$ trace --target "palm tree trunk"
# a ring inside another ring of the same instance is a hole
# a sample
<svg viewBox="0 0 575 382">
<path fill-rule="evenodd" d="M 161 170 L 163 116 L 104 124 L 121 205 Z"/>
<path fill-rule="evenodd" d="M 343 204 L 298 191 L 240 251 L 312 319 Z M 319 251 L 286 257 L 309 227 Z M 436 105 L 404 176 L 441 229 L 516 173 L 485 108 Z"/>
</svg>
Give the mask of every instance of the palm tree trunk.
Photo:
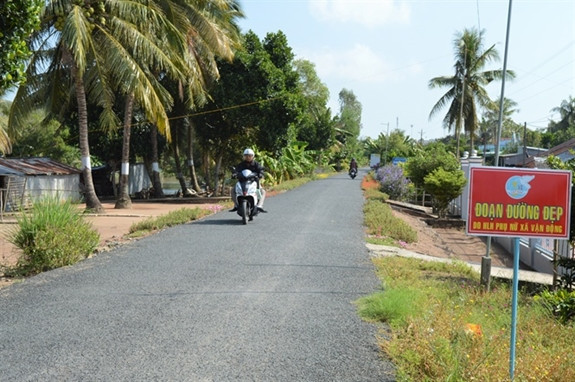
<svg viewBox="0 0 575 382">
<path fill-rule="evenodd" d="M 211 161 L 210 154 L 209 150 L 204 150 L 204 155 L 203 162 L 205 178 L 206 192 L 209 192 L 209 190 L 211 183 L 210 163 Z"/>
<path fill-rule="evenodd" d="M 220 178 L 219 174 L 223 157 L 224 156 L 220 155 L 217 160 L 215 168 L 215 170 L 214 191 L 213 196 L 219 196 L 219 184 Z"/>
<path fill-rule="evenodd" d="M 172 131 L 172 149 L 174 157 L 176 173 L 176 176 L 179 182 L 182 192 L 182 196 L 186 197 L 193 196 L 188 190 L 182 171 L 180 160 L 179 149 L 178 140 L 179 142 L 179 129 L 177 128 Z"/>
<path fill-rule="evenodd" d="M 158 133 L 157 126 L 154 124 L 151 129 L 150 135 L 151 135 L 152 166 L 152 181 L 154 193 L 154 198 L 162 198 L 165 196 L 163 192 L 163 188 L 161 180 L 160 173 L 158 153 L 158 140 L 157 142 Z"/>
<path fill-rule="evenodd" d="M 458 120 L 455 132 L 456 140 L 456 148 L 455 155 L 458 160 L 461 157 L 459 152 L 460 150 L 460 133 L 461 127 L 460 129 L 460 124 L 459 120 Z"/>
<path fill-rule="evenodd" d="M 191 184 L 193 185 L 193 189 L 197 192 L 200 192 L 201 190 L 198 183 L 195 169 L 194 160 L 193 161 L 194 155 L 193 147 L 194 139 L 194 133 L 195 127 L 193 121 L 190 120 L 188 126 L 188 163 L 190 174 Z"/>
<path fill-rule="evenodd" d="M 106 213 L 96 194 L 93 181 L 91 169 L 89 144 L 88 135 L 88 121 L 87 106 L 85 90 L 82 76 L 79 72 L 76 64 L 67 50 L 63 53 L 68 59 L 70 65 L 75 87 L 76 98 L 78 110 L 79 136 L 79 143 L 83 166 L 82 171 L 84 183 L 84 192 L 86 204 L 86 209 L 96 213 Z"/>
<path fill-rule="evenodd" d="M 472 156 L 474 151 L 475 151 L 474 146 L 474 141 L 475 143 L 474 137 L 475 133 L 475 129 L 469 131 L 470 139 L 470 148 L 469 155 Z"/>
<path fill-rule="evenodd" d="M 115 205 L 115 209 L 127 209 L 131 208 L 131 200 L 129 194 L 129 160 L 131 127 L 134 99 L 135 97 L 133 92 L 126 97 L 123 134 L 122 157 L 120 183 L 120 189 L 118 198 Z"/>
</svg>

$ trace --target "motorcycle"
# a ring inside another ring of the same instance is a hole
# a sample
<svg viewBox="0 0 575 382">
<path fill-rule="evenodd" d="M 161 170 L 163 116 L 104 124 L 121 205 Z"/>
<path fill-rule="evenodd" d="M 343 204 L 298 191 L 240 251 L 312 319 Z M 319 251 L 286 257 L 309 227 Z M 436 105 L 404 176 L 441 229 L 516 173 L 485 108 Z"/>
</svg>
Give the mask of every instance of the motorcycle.
<svg viewBox="0 0 575 382">
<path fill-rule="evenodd" d="M 235 173 L 233 177 L 238 179 L 235 188 L 237 210 L 237 214 L 241 216 L 243 224 L 247 224 L 248 221 L 252 221 L 254 216 L 258 214 L 257 204 L 259 199 L 258 181 L 259 181 L 258 175 L 249 170 L 245 169 L 239 173 Z"/>
<path fill-rule="evenodd" d="M 354 179 L 357 175 L 357 169 L 353 168 L 349 170 L 349 177 L 350 175 L 351 179 Z"/>
</svg>

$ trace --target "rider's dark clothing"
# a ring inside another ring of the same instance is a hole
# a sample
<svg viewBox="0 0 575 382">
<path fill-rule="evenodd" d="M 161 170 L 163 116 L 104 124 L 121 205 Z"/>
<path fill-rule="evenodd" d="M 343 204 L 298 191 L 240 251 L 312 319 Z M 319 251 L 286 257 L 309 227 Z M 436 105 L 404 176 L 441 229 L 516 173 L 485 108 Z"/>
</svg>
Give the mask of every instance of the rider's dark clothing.
<svg viewBox="0 0 575 382">
<path fill-rule="evenodd" d="M 252 162 L 243 161 L 238 164 L 235 168 L 236 173 L 240 173 L 244 170 L 247 169 L 258 175 L 259 178 L 263 178 L 264 174 L 264 169 L 257 161 L 253 160 L 252 161 Z"/>
<path fill-rule="evenodd" d="M 357 162 L 354 160 L 352 160 L 350 164 L 350 170 L 353 169 L 357 170 L 358 166 L 357 167 Z"/>
</svg>

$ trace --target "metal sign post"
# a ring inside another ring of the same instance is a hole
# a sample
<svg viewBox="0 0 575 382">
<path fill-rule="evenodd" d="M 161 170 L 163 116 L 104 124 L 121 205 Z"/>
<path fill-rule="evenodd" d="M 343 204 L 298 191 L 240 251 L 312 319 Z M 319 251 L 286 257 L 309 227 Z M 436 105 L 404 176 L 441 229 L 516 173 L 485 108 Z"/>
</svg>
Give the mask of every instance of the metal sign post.
<svg viewBox="0 0 575 382">
<path fill-rule="evenodd" d="M 514 378 L 515 361 L 518 288 L 520 252 L 519 237 L 536 237 L 562 239 L 568 239 L 570 230 L 571 180 L 571 171 L 545 170 L 518 168 L 484 167 L 472 167 L 469 174 L 469 200 L 466 227 L 467 234 L 482 236 L 512 236 L 514 257 L 513 272 L 510 353 L 510 378 Z"/>
</svg>

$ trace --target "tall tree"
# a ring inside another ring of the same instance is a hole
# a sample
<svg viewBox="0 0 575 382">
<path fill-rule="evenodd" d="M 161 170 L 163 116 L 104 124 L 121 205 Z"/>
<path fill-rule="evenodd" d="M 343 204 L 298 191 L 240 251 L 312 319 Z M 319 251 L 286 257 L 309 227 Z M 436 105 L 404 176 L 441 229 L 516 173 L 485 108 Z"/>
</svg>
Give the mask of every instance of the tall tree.
<svg viewBox="0 0 575 382">
<path fill-rule="evenodd" d="M 269 33 L 262 42 L 252 30 L 243 35 L 243 47 L 237 51 L 233 62 L 219 61 L 220 79 L 210 91 L 211 100 L 204 108 L 204 112 L 194 118 L 197 136 L 205 150 L 210 150 L 210 155 L 217 163 L 221 158 L 224 164 L 234 164 L 245 147 L 257 147 L 259 151 L 267 151 L 278 157 L 290 138 L 295 138 L 298 125 L 304 114 L 303 104 L 298 82 L 298 75 L 293 66 L 293 54 L 282 31 L 275 34 Z"/>
<path fill-rule="evenodd" d="M 502 117 L 502 136 L 507 137 L 511 137 L 514 133 L 521 136 L 523 127 L 512 119 L 512 115 L 518 111 L 516 102 L 504 97 Z M 492 105 L 486 108 L 483 114 L 483 118 L 489 125 L 493 127 L 493 134 L 495 137 L 499 119 L 500 98 L 497 98 L 492 104 Z"/>
<path fill-rule="evenodd" d="M 401 157 L 407 158 L 416 154 L 417 142 L 412 138 L 405 135 L 405 132 L 399 129 L 395 129 L 388 134 L 380 133 L 377 139 L 368 138 L 363 142 L 365 150 L 367 154 L 375 153 L 380 155 L 382 162 L 380 163 L 388 163 L 390 158 Z"/>
<path fill-rule="evenodd" d="M 327 106 L 329 98 L 329 90 L 325 84 L 321 82 L 315 70 L 315 66 L 312 62 L 305 60 L 295 60 L 294 66 L 299 78 L 299 87 L 305 103 L 304 106 L 305 113 L 297 130 L 297 141 L 304 141 L 308 143 L 307 149 L 312 150 L 319 150 L 328 148 L 333 142 L 335 134 L 334 125 L 331 114 L 331 110 Z"/>
<path fill-rule="evenodd" d="M 344 146 L 344 150 L 343 156 L 356 156 L 360 149 L 358 140 L 362 126 L 361 122 L 362 106 L 361 104 L 352 90 L 342 89 L 339 94 L 340 111 L 338 116 L 335 117 L 336 135 L 336 139 Z"/>
<path fill-rule="evenodd" d="M 0 30 L 0 97 L 4 95 L 9 89 L 25 81 L 26 62 L 32 54 L 29 45 L 30 38 L 33 32 L 39 28 L 40 22 L 40 14 L 43 2 L 42 0 L 12 0 L 0 2 L 0 25 L 2 26 Z M 8 155 L 11 151 L 11 146 L 14 136 L 8 132 L 8 121 L 3 119 L 0 123 L 0 152 Z"/>
<path fill-rule="evenodd" d="M 203 2 L 159 0 L 159 4 L 176 30 L 183 32 L 186 49 L 184 59 L 186 66 L 182 68 L 185 74 L 184 78 L 166 76 L 167 82 L 177 82 L 179 90 L 176 101 L 191 107 L 204 104 L 206 99 L 206 84 L 219 76 L 215 62 L 216 55 L 230 61 L 233 57 L 233 49 L 238 41 L 238 30 L 235 20 L 241 13 L 236 1 Z M 120 183 L 120 194 L 115 208 L 129 208 L 130 204 L 127 184 L 129 163 L 123 161 L 129 159 L 129 143 L 131 116 L 131 109 L 126 108 L 130 113 L 125 115 L 122 172 Z M 177 171 L 184 195 L 189 194 L 182 171 Z M 180 166 L 178 144 L 181 142 L 173 142 L 173 151 L 176 162 L 176 166 Z M 162 67 L 147 63 L 140 63 L 144 66 L 150 66 L 150 72 L 162 71 Z M 190 129 L 187 117 L 182 125 L 188 130 Z M 179 137 L 185 136 L 192 137 L 189 132 L 175 135 Z M 188 156 L 191 156 L 191 147 L 188 151 Z M 175 128 L 172 125 L 170 131 Z"/>
<path fill-rule="evenodd" d="M 494 45 L 484 50 L 483 43 L 483 33 L 474 29 L 466 29 L 462 32 L 457 34 L 453 42 L 455 54 L 455 74 L 451 76 L 443 76 L 432 78 L 428 84 L 431 89 L 439 87 L 448 88 L 446 92 L 433 107 L 429 115 L 430 119 L 447 106 L 448 110 L 443 120 L 443 126 L 449 130 L 455 127 L 455 135 L 458 142 L 456 151 L 459 151 L 459 135 L 463 126 L 470 139 L 470 150 L 474 150 L 474 139 L 478 126 L 478 112 L 480 108 L 493 107 L 493 103 L 484 87 L 494 80 L 499 80 L 503 78 L 503 70 L 485 70 L 486 65 L 491 62 L 499 60 L 499 54 Z M 509 79 L 514 78 L 514 73 L 508 70 L 506 75 Z M 459 156 L 459 152 L 455 154 Z"/>
<path fill-rule="evenodd" d="M 7 154 L 11 152 L 12 148 L 12 141 L 7 132 L 8 120 L 8 116 L 10 108 L 11 102 L 3 100 L 0 100 L 0 153 Z"/>
<path fill-rule="evenodd" d="M 123 135 L 122 149 L 121 168 L 119 186 L 119 191 L 115 206 L 115 208 L 131 208 L 131 200 L 129 194 L 129 166 L 131 126 L 135 95 L 132 93 L 127 96 L 125 101 Z"/>
<path fill-rule="evenodd" d="M 77 109 L 81 152 L 87 209 L 103 212 L 102 206 L 95 192 L 91 172 L 91 161 L 88 137 L 88 120 L 87 105 L 90 100 L 102 109 L 99 122 L 103 129 L 117 129 L 118 119 L 113 111 L 115 92 L 125 95 L 132 93 L 150 120 L 157 124 L 161 131 L 167 131 L 168 121 L 164 105 L 170 105 L 171 97 L 150 73 L 150 68 L 161 70 L 168 76 L 182 76 L 183 62 L 179 58 L 185 50 L 184 37 L 166 18 L 155 2 L 121 1 L 116 2 L 54 0 L 46 3 L 42 16 L 41 30 L 33 37 L 35 51 L 27 72 L 28 82 L 20 87 L 15 98 L 9 125 L 16 128 L 31 106 L 43 105 L 50 115 L 59 117 L 74 105 Z"/>
<path fill-rule="evenodd" d="M 557 121 L 551 120 L 548 125 L 547 130 L 542 135 L 542 143 L 544 147 L 553 147 L 575 137 L 575 98 L 570 96 L 567 100 L 563 100 L 559 106 L 552 109 L 553 112 L 559 113 L 559 120 Z"/>
<path fill-rule="evenodd" d="M 185 150 L 189 169 L 192 176 L 193 189 L 200 191 L 193 166 L 193 150 L 194 140 L 193 125 L 186 116 L 192 113 L 206 103 L 209 97 L 207 93 L 209 88 L 219 77 L 217 60 L 232 61 L 235 51 L 240 47 L 240 33 L 237 20 L 244 16 L 237 0 L 204 1 L 160 0 L 167 17 L 186 35 L 187 52 L 185 56 L 188 73 L 184 81 L 176 81 L 168 78 L 166 86 L 176 95 L 176 106 L 181 112 L 178 116 L 178 120 L 171 123 L 170 131 L 177 131 L 177 135 L 183 141 L 172 144 L 172 154 L 178 156 L 176 165 L 180 167 L 179 158 L 180 149 Z M 184 195 L 192 195 L 185 186 L 185 179 L 182 171 L 177 171 Z"/>
</svg>

